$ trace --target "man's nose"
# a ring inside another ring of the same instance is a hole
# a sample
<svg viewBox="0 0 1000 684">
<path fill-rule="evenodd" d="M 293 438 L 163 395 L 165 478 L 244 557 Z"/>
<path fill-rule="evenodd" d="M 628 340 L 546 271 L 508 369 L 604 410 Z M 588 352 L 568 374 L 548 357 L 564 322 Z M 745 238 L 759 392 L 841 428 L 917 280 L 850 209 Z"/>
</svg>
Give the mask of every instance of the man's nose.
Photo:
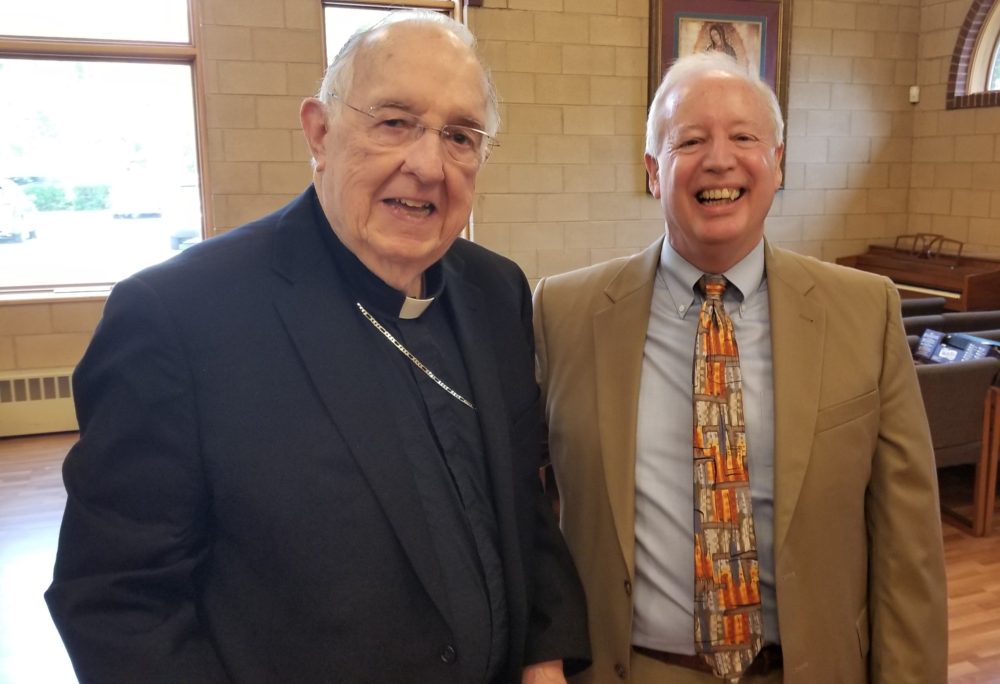
<svg viewBox="0 0 1000 684">
<path fill-rule="evenodd" d="M 444 178 L 444 166 L 447 156 L 444 146 L 445 142 L 438 131 L 428 128 L 406 148 L 403 169 L 416 176 L 422 182 L 427 183 L 438 182 Z"/>
<path fill-rule="evenodd" d="M 706 142 L 706 151 L 703 163 L 706 168 L 715 170 L 731 168 L 735 163 L 735 148 L 733 142 L 726 138 L 712 138 Z"/>
</svg>

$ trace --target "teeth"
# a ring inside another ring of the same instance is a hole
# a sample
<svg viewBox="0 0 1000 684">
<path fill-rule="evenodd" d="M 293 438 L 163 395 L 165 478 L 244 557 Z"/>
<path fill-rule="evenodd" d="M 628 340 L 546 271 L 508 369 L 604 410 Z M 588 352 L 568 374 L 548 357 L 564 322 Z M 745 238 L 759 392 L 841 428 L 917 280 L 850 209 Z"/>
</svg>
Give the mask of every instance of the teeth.
<svg viewBox="0 0 1000 684">
<path fill-rule="evenodd" d="M 712 201 L 721 200 L 727 200 L 734 201 L 740 197 L 743 192 L 738 188 L 719 188 L 704 190 L 698 194 L 698 198 L 702 200 Z"/>
<path fill-rule="evenodd" d="M 431 208 L 431 203 L 426 203 L 418 202 L 405 199 L 396 199 L 395 202 L 409 208 L 423 209 L 428 210 Z"/>
</svg>

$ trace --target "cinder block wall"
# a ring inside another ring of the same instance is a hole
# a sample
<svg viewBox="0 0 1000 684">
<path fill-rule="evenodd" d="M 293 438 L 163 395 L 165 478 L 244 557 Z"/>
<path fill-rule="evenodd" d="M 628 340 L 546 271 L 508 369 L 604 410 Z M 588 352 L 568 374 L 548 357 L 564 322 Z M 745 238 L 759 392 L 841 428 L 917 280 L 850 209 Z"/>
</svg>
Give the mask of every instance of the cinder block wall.
<svg viewBox="0 0 1000 684">
<path fill-rule="evenodd" d="M 951 51 L 971 0 L 788 0 L 793 5 L 786 188 L 779 193 L 766 228 L 771 240 L 828 260 L 907 231 L 934 230 L 969 242 L 971 247 L 1000 252 L 1000 108 L 945 112 L 943 102 Z M 503 143 L 480 176 L 473 238 L 517 260 L 532 279 L 639 250 L 663 230 L 658 204 L 646 194 L 642 156 L 646 95 L 648 0 L 485 0 L 483 8 L 470 11 L 470 22 L 495 73 L 503 102 Z M 316 90 L 322 71 L 321 7 L 318 0 L 202 0 L 202 48 L 205 62 L 208 178 L 214 209 L 208 220 L 213 235 L 276 208 L 298 193 L 310 180 L 308 157 L 296 123 L 299 101 Z M 72 367 L 78 360 L 100 315 L 102 300 L 0 304 L 0 370 Z M 907 87 L 916 81 L 923 90 L 920 104 L 907 104 Z"/>
<path fill-rule="evenodd" d="M 478 242 L 515 259 L 531 280 L 637 251 L 664 230 L 658 203 L 645 193 L 645 171 L 642 163 L 647 92 L 648 0 L 485 0 L 483 9 L 472 11 L 469 22 L 493 71 L 503 103 L 501 147 L 496 150 L 479 181 L 473 237 Z"/>
<path fill-rule="evenodd" d="M 915 82 L 921 0 L 898 0 L 891 2 L 864 2 L 795 0 L 792 7 L 789 107 L 787 120 L 785 189 L 780 193 L 766 227 L 769 238 L 795 250 L 827 260 L 865 250 L 867 244 L 907 232 L 913 110 L 908 101 L 908 87 Z"/>
<path fill-rule="evenodd" d="M 933 232 L 966 242 L 970 251 L 1000 253 L 1000 107 L 946 111 L 944 107 L 951 57 L 960 28 L 969 10 L 969 0 L 923 0 L 918 48 L 918 82 L 921 88 L 921 101 L 915 108 L 912 146 L 913 164 L 909 197 L 909 223 L 911 231 Z"/>
<path fill-rule="evenodd" d="M 214 211 L 209 222 L 211 233 L 223 232 L 279 207 L 301 192 L 310 181 L 309 159 L 298 123 L 298 109 L 303 98 L 316 93 L 323 71 L 322 12 L 319 0 L 202 0 L 202 52 L 204 56 L 208 150 L 208 181 Z"/>
<path fill-rule="evenodd" d="M 103 310 L 103 300 L 49 303 L 0 303 L 0 371 L 65 368 L 75 366 L 86 347 Z"/>
<path fill-rule="evenodd" d="M 484 9 L 472 14 L 472 28 L 482 41 L 506 104 L 503 143 L 482 180 L 476 207 L 475 239 L 516 259 L 531 279 L 633 252 L 664 230 L 658 204 L 645 193 L 645 177 L 642 165 L 643 127 L 647 101 L 648 0 L 550 0 L 541 4 L 524 0 L 486 0 Z M 906 232 L 913 112 L 907 101 L 908 86 L 915 82 L 920 9 L 918 0 L 900 0 L 892 4 L 793 0 L 785 189 L 780 192 L 767 222 L 767 234 L 774 242 L 826 259 L 863 250 L 868 242 Z"/>
</svg>

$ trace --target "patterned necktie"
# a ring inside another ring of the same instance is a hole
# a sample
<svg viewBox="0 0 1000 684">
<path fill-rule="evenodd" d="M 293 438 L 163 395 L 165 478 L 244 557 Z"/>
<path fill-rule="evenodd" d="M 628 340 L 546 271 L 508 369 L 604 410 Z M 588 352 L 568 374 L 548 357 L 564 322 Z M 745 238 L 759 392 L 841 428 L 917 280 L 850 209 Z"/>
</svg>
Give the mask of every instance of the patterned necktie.
<svg viewBox="0 0 1000 684">
<path fill-rule="evenodd" d="M 763 629 L 759 589 L 758 564 L 750 494 L 739 358 L 732 321 L 724 310 L 722 299 L 727 283 L 724 277 L 705 275 L 699 282 L 706 298 L 700 311 L 696 340 L 693 379 L 694 422 L 693 439 L 694 478 L 695 598 L 694 619 L 696 652 L 703 656 L 718 677 L 736 682 L 761 649 Z"/>
</svg>

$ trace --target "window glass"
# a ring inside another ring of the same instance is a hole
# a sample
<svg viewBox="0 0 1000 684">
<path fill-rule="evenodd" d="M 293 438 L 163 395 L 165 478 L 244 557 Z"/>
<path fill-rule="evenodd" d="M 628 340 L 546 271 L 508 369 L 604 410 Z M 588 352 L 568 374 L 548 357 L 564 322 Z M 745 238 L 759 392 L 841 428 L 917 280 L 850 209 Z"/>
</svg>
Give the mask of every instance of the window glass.
<svg viewBox="0 0 1000 684">
<path fill-rule="evenodd" d="M 181 0 L 89 0 L 85 3 L 78 0 L 45 0 L 41 2 L 23 2 L 15 0 L 3 0 L 0 4 L 0 34 L 14 36 L 124 40 L 189 43 L 187 2 Z"/>
<path fill-rule="evenodd" d="M 324 2 L 325 46 L 328 65 L 334 59 L 346 41 L 358 30 L 372 26 L 390 12 L 402 9 L 419 7 L 440 12 L 454 16 L 454 2 L 415 2 L 411 4 L 402 4 L 391 7 L 374 3 L 370 7 L 360 6 L 356 3 L 339 4 L 329 0 Z"/>
<path fill-rule="evenodd" d="M 0 59 L 0 93 L 13 94 L 0 109 L 0 288 L 52 287 L 114 282 L 143 267 L 158 262 L 200 238 L 201 223 L 191 64 L 22 59 Z"/>
<path fill-rule="evenodd" d="M 327 63 L 331 62 L 343 45 L 356 31 L 370 26 L 376 23 L 390 11 L 385 9 L 333 6 L 326 6 L 324 10 L 326 48 L 327 54 Z"/>
<path fill-rule="evenodd" d="M 953 75 L 949 79 L 949 87 L 955 88 L 948 96 L 969 96 L 986 92 L 988 97 L 973 98 L 962 105 L 967 106 L 997 106 L 997 97 L 990 93 L 1000 90 L 1000 73 L 998 69 L 998 46 L 1000 42 L 1000 0 L 973 0 L 960 31 L 952 58 Z"/>
<path fill-rule="evenodd" d="M 987 81 L 986 90 L 1000 90 L 1000 40 L 998 40 L 993 52 L 992 64 Z"/>
</svg>

